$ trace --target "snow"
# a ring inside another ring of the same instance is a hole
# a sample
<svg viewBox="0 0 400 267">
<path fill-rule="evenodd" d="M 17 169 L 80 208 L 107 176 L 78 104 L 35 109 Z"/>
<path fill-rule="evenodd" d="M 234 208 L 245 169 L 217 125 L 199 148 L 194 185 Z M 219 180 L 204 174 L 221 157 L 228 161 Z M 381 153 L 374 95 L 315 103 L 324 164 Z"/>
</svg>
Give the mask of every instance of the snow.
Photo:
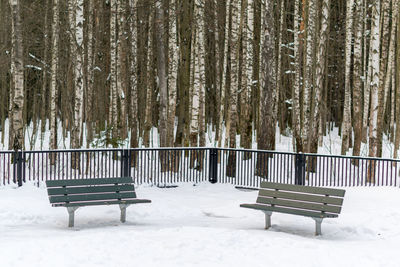
<svg viewBox="0 0 400 267">
<path fill-rule="evenodd" d="M 84 207 L 77 210 L 75 217 L 75 228 L 67 228 L 68 216 L 65 208 L 54 208 L 49 204 L 45 187 L 37 187 L 32 184 L 28 184 L 20 188 L 13 186 L 0 187 L 0 252 L 1 266 L 164 266 L 336 266 L 400 266 L 400 260 L 397 253 L 400 240 L 400 229 L 398 225 L 400 218 L 400 199 L 399 188 L 379 187 L 346 188 L 346 194 L 341 215 L 336 219 L 326 219 L 322 224 L 322 236 L 314 236 L 314 221 L 310 218 L 276 213 L 272 214 L 272 229 L 264 230 L 264 216 L 261 212 L 238 207 L 242 203 L 254 203 L 257 195 L 257 191 L 240 191 L 229 185 L 203 183 L 195 185 L 185 183 L 176 188 L 160 188 L 144 185 L 137 187 L 137 193 L 140 198 L 152 199 L 152 203 L 133 205 L 127 209 L 127 222 L 123 224 L 119 222 L 119 206 Z"/>
</svg>

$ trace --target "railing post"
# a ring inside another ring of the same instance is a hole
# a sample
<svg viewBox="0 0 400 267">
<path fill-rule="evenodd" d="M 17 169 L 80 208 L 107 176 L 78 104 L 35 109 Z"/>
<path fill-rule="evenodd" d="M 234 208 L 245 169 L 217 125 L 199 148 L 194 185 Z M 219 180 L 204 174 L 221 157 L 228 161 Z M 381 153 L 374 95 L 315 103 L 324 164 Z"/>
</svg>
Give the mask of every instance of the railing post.
<svg viewBox="0 0 400 267">
<path fill-rule="evenodd" d="M 209 182 L 213 183 L 217 183 L 217 177 L 218 159 L 218 149 L 214 148 L 210 148 L 209 150 L 210 154 L 209 169 Z"/>
<path fill-rule="evenodd" d="M 19 187 L 23 185 L 23 163 L 24 161 L 23 156 L 23 152 L 21 151 L 15 151 L 14 156 L 14 182 L 17 182 Z"/>
<path fill-rule="evenodd" d="M 121 153 L 121 177 L 130 177 L 130 159 L 129 150 L 125 149 L 127 150 L 123 149 Z"/>
<path fill-rule="evenodd" d="M 295 184 L 298 185 L 304 185 L 305 179 L 305 155 L 303 154 L 296 154 L 295 159 Z"/>
</svg>

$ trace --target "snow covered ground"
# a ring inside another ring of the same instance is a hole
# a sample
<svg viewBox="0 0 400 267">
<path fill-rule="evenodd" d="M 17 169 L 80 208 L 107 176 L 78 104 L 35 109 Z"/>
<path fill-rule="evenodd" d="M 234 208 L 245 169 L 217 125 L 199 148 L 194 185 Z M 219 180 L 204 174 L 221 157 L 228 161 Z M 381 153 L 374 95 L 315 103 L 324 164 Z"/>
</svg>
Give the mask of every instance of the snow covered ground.
<svg viewBox="0 0 400 267">
<path fill-rule="evenodd" d="M 45 187 L 37 188 L 30 183 L 18 189 L 14 186 L 0 187 L 0 267 L 16 266 L 145 266 L 231 266 L 364 266 L 400 266 L 399 248 L 400 240 L 400 189 L 387 187 L 371 188 L 347 188 L 342 214 L 336 219 L 325 219 L 322 225 L 322 236 L 314 236 L 314 222 L 311 218 L 274 213 L 272 217 L 272 229 L 264 231 L 264 215 L 260 212 L 238 207 L 242 203 L 254 203 L 257 191 L 240 191 L 229 185 L 203 183 L 195 186 L 188 184 L 181 184 L 176 188 L 164 189 L 142 185 L 137 190 L 139 197 L 151 199 L 153 203 L 130 206 L 127 211 L 127 222 L 123 224 L 119 222 L 119 206 L 84 207 L 77 210 L 75 218 L 75 228 L 69 230 L 67 212 L 65 208 L 54 208 L 49 204 Z"/>
</svg>

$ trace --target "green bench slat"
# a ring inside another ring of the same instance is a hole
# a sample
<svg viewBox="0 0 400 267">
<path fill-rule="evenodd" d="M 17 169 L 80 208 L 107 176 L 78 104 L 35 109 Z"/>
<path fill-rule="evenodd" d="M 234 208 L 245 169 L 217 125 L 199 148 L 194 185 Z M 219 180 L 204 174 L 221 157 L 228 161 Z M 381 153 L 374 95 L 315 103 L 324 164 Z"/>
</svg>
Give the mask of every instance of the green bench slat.
<svg viewBox="0 0 400 267">
<path fill-rule="evenodd" d="M 105 200 L 113 199 L 118 200 L 116 199 L 132 198 L 136 198 L 136 196 L 135 192 L 125 192 L 121 193 L 103 194 L 97 194 L 77 195 L 57 196 L 51 196 L 49 197 L 50 203 L 71 202 L 84 201 Z"/>
<path fill-rule="evenodd" d="M 256 202 L 258 203 L 265 204 L 281 206 L 293 208 L 298 208 L 306 210 L 311 210 L 328 212 L 333 213 L 340 213 L 341 209 L 341 207 L 337 206 L 332 206 L 321 204 L 312 203 L 287 200 L 271 198 L 258 197 Z"/>
<path fill-rule="evenodd" d="M 317 218 L 335 218 L 339 216 L 335 214 L 333 214 L 319 212 L 306 211 L 302 210 L 286 208 L 278 207 L 273 207 L 265 205 L 255 204 L 241 204 L 240 207 L 249 208 L 259 210 L 263 210 L 268 211 L 285 213 L 289 214 L 298 215 Z"/>
<path fill-rule="evenodd" d="M 291 191 L 307 193 L 314 194 L 328 195 L 331 196 L 344 197 L 345 193 L 345 190 L 339 189 L 326 188 L 318 187 L 311 187 L 299 185 L 294 185 L 277 183 L 267 182 L 265 182 L 265 181 L 261 183 L 261 189 L 264 188 L 275 189 L 287 191 Z"/>
<path fill-rule="evenodd" d="M 132 200 L 128 200 L 114 201 L 116 200 L 108 201 L 104 201 L 86 202 L 66 203 L 59 204 L 61 203 L 54 204 L 51 206 L 56 207 L 73 207 L 86 206 L 105 205 L 125 204 L 130 204 L 147 203 L 151 203 L 151 200 L 143 199 L 130 199 Z"/>
<path fill-rule="evenodd" d="M 266 197 L 273 197 L 287 199 L 295 200 L 312 202 L 321 203 L 331 204 L 335 205 L 340 206 L 344 203 L 342 198 L 330 197 L 314 195 L 309 195 L 301 193 L 287 192 L 278 191 L 267 189 L 260 189 L 259 192 L 259 196 Z"/>
<path fill-rule="evenodd" d="M 46 186 L 49 187 L 73 186 L 87 185 L 116 184 L 129 183 L 133 183 L 133 179 L 130 177 L 123 177 L 121 178 L 100 178 L 82 179 L 60 180 L 50 180 L 46 181 Z"/>
<path fill-rule="evenodd" d="M 74 187 L 69 187 L 53 188 L 49 188 L 47 189 L 48 193 L 49 196 L 60 195 L 84 194 L 87 193 L 101 193 L 114 192 L 134 191 L 134 185 L 115 185 L 111 186 L 96 186 Z"/>
</svg>

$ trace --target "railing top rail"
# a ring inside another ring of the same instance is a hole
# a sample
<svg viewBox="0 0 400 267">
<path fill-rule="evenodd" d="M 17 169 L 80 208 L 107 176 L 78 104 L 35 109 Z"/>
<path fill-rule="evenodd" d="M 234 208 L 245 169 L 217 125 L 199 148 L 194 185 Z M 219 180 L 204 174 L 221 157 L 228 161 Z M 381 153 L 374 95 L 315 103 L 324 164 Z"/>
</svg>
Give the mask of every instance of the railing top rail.
<svg viewBox="0 0 400 267">
<path fill-rule="evenodd" d="M 123 151 L 130 150 L 145 151 L 149 151 L 170 150 L 207 150 L 211 148 L 209 147 L 162 147 L 158 148 L 100 148 L 72 149 L 68 149 L 46 150 L 27 150 L 22 152 L 27 153 L 50 153 L 63 152 L 67 153 L 68 152 L 91 152 L 96 151 L 100 152 L 113 151 Z"/>
<path fill-rule="evenodd" d="M 266 150 L 247 149 L 227 148 L 218 148 L 216 149 L 227 151 L 232 151 L 253 152 L 257 152 L 266 153 L 277 154 L 298 155 L 313 156 L 318 157 L 316 156 L 326 157 L 341 158 L 356 159 L 379 160 L 392 161 L 396 162 L 400 162 L 400 159 L 385 158 L 373 157 L 353 156 L 348 156 L 328 154 L 305 153 L 297 152 L 285 152 Z"/>
<path fill-rule="evenodd" d="M 71 149 L 49 150 L 28 150 L 21 152 L 29 154 L 42 153 L 62 153 L 79 152 L 83 153 L 88 152 L 126 151 L 126 150 L 133 151 L 161 151 L 165 150 L 182 151 L 203 150 L 215 149 L 223 151 L 239 151 L 243 152 L 266 153 L 272 154 L 291 155 L 295 156 L 297 155 L 301 155 L 313 157 L 318 157 L 341 158 L 349 159 L 370 160 L 400 162 L 400 159 L 387 158 L 369 157 L 353 156 L 349 156 L 326 154 L 303 153 L 293 152 L 288 152 L 265 150 L 250 149 L 232 148 L 204 147 L 170 147 L 150 148 L 101 148 Z M 5 151 L 0 151 L 0 153 L 6 154 L 11 153 L 15 153 L 15 151 L 3 150 Z"/>
</svg>

